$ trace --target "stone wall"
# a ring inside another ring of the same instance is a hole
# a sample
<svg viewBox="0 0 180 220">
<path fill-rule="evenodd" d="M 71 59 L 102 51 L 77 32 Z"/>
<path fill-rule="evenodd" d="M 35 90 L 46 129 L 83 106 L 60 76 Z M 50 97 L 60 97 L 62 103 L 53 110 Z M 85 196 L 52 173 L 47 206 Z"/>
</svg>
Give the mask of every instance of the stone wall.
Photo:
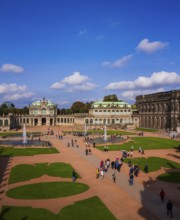
<svg viewBox="0 0 180 220">
<path fill-rule="evenodd" d="M 139 126 L 141 127 L 150 128 L 161 129 L 172 130 L 176 130 L 180 125 L 180 90 L 172 90 L 172 91 L 156 93 L 147 95 L 136 96 L 136 107 L 138 110 L 139 122 Z"/>
</svg>

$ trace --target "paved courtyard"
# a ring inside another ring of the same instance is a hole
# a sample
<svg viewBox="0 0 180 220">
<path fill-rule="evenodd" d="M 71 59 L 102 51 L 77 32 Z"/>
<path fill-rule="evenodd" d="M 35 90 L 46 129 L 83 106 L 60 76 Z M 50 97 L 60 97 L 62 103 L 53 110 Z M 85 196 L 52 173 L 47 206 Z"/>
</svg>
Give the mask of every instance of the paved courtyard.
<svg viewBox="0 0 180 220">
<path fill-rule="evenodd" d="M 129 169 L 127 164 L 123 164 L 121 171 L 116 177 L 116 184 L 112 180 L 112 175 L 113 171 L 110 168 L 103 180 L 95 178 L 95 170 L 99 165 L 100 161 L 109 158 L 113 161 L 117 155 L 121 156 L 120 152 L 103 152 L 91 147 L 92 155 L 85 156 L 85 143 L 82 137 L 75 137 L 71 135 L 67 135 L 63 137 L 63 140 L 59 140 L 56 136 L 58 132 L 62 133 L 62 128 L 57 127 L 51 127 L 55 131 L 55 135 L 45 137 L 44 135 L 43 139 L 51 141 L 54 147 L 55 147 L 61 152 L 58 154 L 29 156 L 23 157 L 13 157 L 7 160 L 7 157 L 1 158 L 0 164 L 2 169 L 1 170 L 2 182 L 1 180 L 0 198 L 1 206 L 3 205 L 30 206 L 38 208 L 45 208 L 50 210 L 55 213 L 58 213 L 60 209 L 77 201 L 95 196 L 98 196 L 113 214 L 118 219 L 128 219 L 132 220 L 151 219 L 155 220 L 158 219 L 168 219 L 166 215 L 166 205 L 161 203 L 159 196 L 160 189 L 164 188 L 166 195 L 166 199 L 170 199 L 174 202 L 174 207 L 173 211 L 174 215 L 174 219 L 179 219 L 180 213 L 180 205 L 178 185 L 159 181 L 156 181 L 156 177 L 160 174 L 166 172 L 167 169 L 163 168 L 158 171 L 146 174 L 141 171 L 139 177 L 135 178 L 134 186 L 129 186 L 128 179 L 128 173 Z M 18 164 L 50 163 L 63 162 L 70 163 L 82 178 L 77 180 L 90 186 L 89 190 L 81 194 L 63 198 L 43 200 L 19 200 L 6 197 L 5 193 L 8 189 L 25 184 L 52 181 L 61 181 L 63 178 L 51 177 L 45 175 L 39 178 L 24 182 L 8 185 L 8 178 L 10 173 L 10 169 Z M 146 151 L 144 157 L 155 156 L 169 159 L 176 162 L 179 162 L 179 153 L 172 149 L 167 150 L 152 150 Z M 67 143 L 73 139 L 76 139 L 79 147 L 67 147 Z M 47 129 L 47 127 L 37 127 L 33 128 L 26 128 L 32 131 L 42 131 Z M 138 152 L 135 151 L 133 157 L 139 156 Z M 156 134 L 145 133 L 145 135 L 152 135 L 156 136 Z M 165 134 L 161 133 L 157 136 L 164 136 Z M 63 128 L 65 130 L 69 128 Z"/>
</svg>

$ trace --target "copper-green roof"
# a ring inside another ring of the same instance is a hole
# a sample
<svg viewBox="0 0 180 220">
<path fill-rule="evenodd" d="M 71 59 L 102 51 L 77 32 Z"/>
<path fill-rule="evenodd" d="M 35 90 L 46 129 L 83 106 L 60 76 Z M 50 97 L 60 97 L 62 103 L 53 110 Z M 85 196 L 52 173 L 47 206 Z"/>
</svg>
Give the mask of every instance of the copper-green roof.
<svg viewBox="0 0 180 220">
<path fill-rule="evenodd" d="M 44 99 L 42 101 L 40 100 L 36 101 L 31 104 L 31 106 L 35 106 L 40 107 L 43 103 L 47 106 L 52 107 L 57 106 L 52 102 L 48 100 Z"/>
<path fill-rule="evenodd" d="M 115 108 L 119 107 L 120 108 L 127 107 L 131 108 L 131 105 L 125 102 L 121 101 L 113 102 L 109 102 L 98 101 L 94 102 L 91 106 L 91 108 L 108 108 L 117 107 Z"/>
</svg>

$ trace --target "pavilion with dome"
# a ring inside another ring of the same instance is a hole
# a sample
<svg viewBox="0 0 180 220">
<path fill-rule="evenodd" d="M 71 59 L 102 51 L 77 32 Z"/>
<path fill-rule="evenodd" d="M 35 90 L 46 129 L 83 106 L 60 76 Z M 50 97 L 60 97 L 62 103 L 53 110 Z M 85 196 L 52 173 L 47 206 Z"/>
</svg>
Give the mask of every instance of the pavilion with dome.
<svg viewBox="0 0 180 220">
<path fill-rule="evenodd" d="M 45 98 L 41 100 L 36 101 L 29 105 L 29 114 L 15 114 L 17 115 L 10 114 L 6 116 L 0 116 L 0 130 L 9 130 L 18 126 L 22 126 L 24 124 L 27 126 L 48 126 L 79 125 L 84 126 L 85 124 L 91 128 L 97 127 L 101 127 L 106 124 L 107 125 L 122 127 L 125 125 L 131 125 L 138 126 L 138 121 L 139 123 L 138 116 L 133 115 L 134 110 L 132 108 L 128 103 L 120 101 L 116 102 L 94 102 L 91 107 L 89 113 L 65 114 L 57 114 L 57 105 L 50 101 Z"/>
</svg>

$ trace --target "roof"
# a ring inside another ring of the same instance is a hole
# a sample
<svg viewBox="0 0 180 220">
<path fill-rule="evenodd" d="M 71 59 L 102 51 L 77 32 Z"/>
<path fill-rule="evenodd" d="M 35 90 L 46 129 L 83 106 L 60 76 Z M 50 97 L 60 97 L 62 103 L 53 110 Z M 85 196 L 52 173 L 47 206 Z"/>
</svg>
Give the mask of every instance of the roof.
<svg viewBox="0 0 180 220">
<path fill-rule="evenodd" d="M 125 102 L 121 101 L 114 102 L 110 102 L 96 101 L 98 102 L 94 102 L 91 106 L 91 108 L 113 108 L 113 107 L 115 108 L 120 107 L 118 108 L 127 107 L 131 108 L 131 105 Z"/>
<path fill-rule="evenodd" d="M 34 106 L 39 107 L 43 105 L 43 104 L 49 107 L 54 107 L 57 105 L 55 104 L 54 103 L 50 101 L 45 99 L 44 97 L 42 101 L 40 100 L 36 101 L 31 104 L 31 106 Z"/>
</svg>

